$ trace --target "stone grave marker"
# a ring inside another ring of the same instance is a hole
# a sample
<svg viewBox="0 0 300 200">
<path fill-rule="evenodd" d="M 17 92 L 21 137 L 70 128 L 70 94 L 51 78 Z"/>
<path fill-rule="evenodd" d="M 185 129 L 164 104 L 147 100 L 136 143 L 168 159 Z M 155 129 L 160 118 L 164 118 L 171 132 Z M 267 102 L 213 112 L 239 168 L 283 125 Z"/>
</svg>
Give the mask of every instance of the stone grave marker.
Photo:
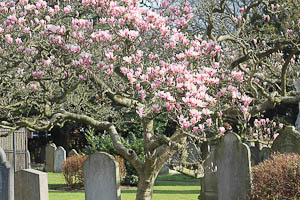
<svg viewBox="0 0 300 200">
<path fill-rule="evenodd" d="M 29 150 L 27 150 L 26 153 L 26 166 L 27 170 L 29 168 L 31 168 L 31 158 Z"/>
<path fill-rule="evenodd" d="M 66 159 L 66 152 L 64 148 L 60 146 L 55 150 L 54 159 L 54 172 L 60 173 L 61 171 L 62 173 L 62 169 L 63 163 Z"/>
<path fill-rule="evenodd" d="M 187 145 L 187 149 L 188 153 L 187 162 L 191 162 L 191 163 L 195 162 L 199 162 L 201 159 L 201 157 L 199 153 L 198 149 L 196 145 L 192 143 L 191 143 Z"/>
<path fill-rule="evenodd" d="M 215 163 L 215 145 L 211 145 L 210 148 L 210 152 L 207 158 L 203 164 L 204 172 L 204 176 L 201 180 L 201 188 L 200 197 L 199 195 L 200 200 L 218 200 L 218 187 L 217 183 L 216 170 L 214 165 Z"/>
<path fill-rule="evenodd" d="M 46 145 L 46 159 L 45 168 L 46 172 L 54 172 L 54 157 L 55 151 L 57 148 L 55 144 L 53 143 Z"/>
<path fill-rule="evenodd" d="M 79 155 L 75 149 L 73 149 L 68 153 L 68 157 L 71 157 L 75 155 L 78 156 Z"/>
<path fill-rule="evenodd" d="M 15 174 L 15 200 L 49 200 L 48 189 L 48 178 L 47 173 L 32 169 L 25 169 L 23 170 L 17 171 Z"/>
<path fill-rule="evenodd" d="M 12 167 L 10 166 L 9 162 L 6 157 L 6 155 L 3 149 L 0 146 L 0 199 L 3 200 L 13 200 L 14 198 L 14 171 Z"/>
<path fill-rule="evenodd" d="M 233 133 L 227 133 L 220 141 L 217 145 L 215 149 L 211 148 L 211 152 L 209 156 L 205 162 L 205 174 L 202 182 L 200 198 L 202 200 L 247 200 L 247 195 L 250 189 L 251 181 L 250 151 L 248 146 L 242 143 L 240 138 L 237 134 Z"/>
<path fill-rule="evenodd" d="M 117 162 L 114 157 L 106 153 L 102 152 L 98 152 L 89 156 L 87 160 L 85 161 L 83 169 L 84 173 L 85 195 L 85 200 L 121 200 L 120 193 L 120 184 L 119 167 Z"/>
<path fill-rule="evenodd" d="M 279 131 L 279 135 L 274 141 L 272 145 L 272 151 L 283 153 L 296 153 L 300 154 L 300 133 L 296 130 L 294 126 L 287 126 L 285 127 Z"/>
<path fill-rule="evenodd" d="M 215 155 L 217 168 L 217 172 L 218 192 L 219 199 L 230 200 L 236 199 L 243 200 L 247 200 L 247 195 L 250 189 L 251 174 L 250 155 L 250 151 L 248 146 L 242 143 L 240 138 L 237 134 L 233 133 L 228 133 L 222 138 L 221 142 L 217 146 Z"/>
<path fill-rule="evenodd" d="M 260 162 L 264 162 L 262 161 L 266 160 L 270 158 L 270 148 L 267 147 L 263 147 L 261 151 L 259 153 Z"/>
<path fill-rule="evenodd" d="M 297 119 L 295 125 L 297 131 L 300 132 L 300 103 L 298 103 L 298 114 Z M 294 83 L 294 85 L 297 91 L 300 91 L 300 80 L 295 80 Z"/>
<path fill-rule="evenodd" d="M 251 158 L 251 163 L 252 165 L 256 165 L 259 164 L 260 160 L 259 155 L 260 152 L 259 145 L 255 144 L 255 146 L 251 146 L 250 148 Z"/>
</svg>

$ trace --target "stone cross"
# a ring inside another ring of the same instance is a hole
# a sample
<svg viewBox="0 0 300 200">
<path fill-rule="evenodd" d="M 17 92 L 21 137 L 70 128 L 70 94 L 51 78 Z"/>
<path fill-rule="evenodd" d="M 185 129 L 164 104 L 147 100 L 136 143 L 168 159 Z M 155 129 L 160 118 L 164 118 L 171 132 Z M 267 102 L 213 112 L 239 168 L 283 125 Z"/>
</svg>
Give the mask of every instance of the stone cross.
<svg viewBox="0 0 300 200">
<path fill-rule="evenodd" d="M 23 170 L 17 171 L 15 175 L 15 200 L 49 200 L 48 189 L 48 178 L 47 173 L 32 169 L 25 169 Z"/>
<path fill-rule="evenodd" d="M 295 125 L 297 131 L 300 132 L 300 101 L 298 104 L 298 114 L 297 119 Z M 295 80 L 294 83 L 294 85 L 297 91 L 300 92 L 300 80 Z"/>
<path fill-rule="evenodd" d="M 54 157 L 54 172 L 60 173 L 61 172 L 62 172 L 63 163 L 66 159 L 66 152 L 64 148 L 60 146 L 55 150 Z"/>
<path fill-rule="evenodd" d="M 121 200 L 120 193 L 120 184 L 119 167 L 117 162 L 114 157 L 106 153 L 102 152 L 98 152 L 89 156 L 87 160 L 85 161 L 83 169 L 84 173 L 85 195 L 85 200 Z"/>
<path fill-rule="evenodd" d="M 46 161 L 45 168 L 46 172 L 54 172 L 54 157 L 55 151 L 57 148 L 55 144 L 53 142 L 52 144 L 48 144 L 46 147 Z"/>
<path fill-rule="evenodd" d="M 12 167 L 10 165 L 6 157 L 6 155 L 3 149 L 0 146 L 0 199 L 3 200 L 13 200 L 14 198 L 14 171 Z"/>
</svg>

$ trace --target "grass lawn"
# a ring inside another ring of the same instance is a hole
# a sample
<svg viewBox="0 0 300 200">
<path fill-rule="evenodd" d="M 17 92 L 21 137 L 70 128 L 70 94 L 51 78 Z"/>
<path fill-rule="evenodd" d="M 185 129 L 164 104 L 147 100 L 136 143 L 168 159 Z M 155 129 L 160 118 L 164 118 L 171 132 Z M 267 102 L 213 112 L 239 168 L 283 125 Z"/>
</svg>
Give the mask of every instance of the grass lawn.
<svg viewBox="0 0 300 200">
<path fill-rule="evenodd" d="M 159 176 L 154 187 L 153 200 L 196 200 L 200 192 L 200 183 L 199 179 L 194 179 L 184 176 L 180 174 L 169 175 Z M 58 189 L 66 186 L 63 174 L 59 173 L 48 173 L 49 195 L 50 200 L 83 200 L 85 199 L 84 195 L 84 191 L 81 190 L 77 191 L 65 191 Z M 121 191 L 121 200 L 135 200 L 136 189 L 127 189 Z"/>
</svg>

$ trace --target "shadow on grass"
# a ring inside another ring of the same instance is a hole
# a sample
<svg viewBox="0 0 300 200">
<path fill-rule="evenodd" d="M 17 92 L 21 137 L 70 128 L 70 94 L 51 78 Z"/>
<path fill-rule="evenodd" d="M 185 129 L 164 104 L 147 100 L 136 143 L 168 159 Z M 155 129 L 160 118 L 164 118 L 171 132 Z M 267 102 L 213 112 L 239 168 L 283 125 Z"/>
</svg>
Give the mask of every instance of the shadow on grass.
<svg viewBox="0 0 300 200">
<path fill-rule="evenodd" d="M 61 188 L 67 187 L 66 186 L 66 184 L 48 184 L 48 187 L 50 191 L 51 189 L 54 190 Z"/>
<path fill-rule="evenodd" d="M 185 181 L 181 182 L 177 181 L 156 181 L 155 184 L 155 186 L 200 186 L 200 181 L 198 182 L 192 181 L 194 182 Z"/>
<path fill-rule="evenodd" d="M 73 193 L 71 194 L 76 193 L 82 193 L 85 191 L 71 191 L 57 190 L 49 190 L 49 193 Z"/>
<path fill-rule="evenodd" d="M 193 194 L 198 194 L 200 193 L 200 189 L 198 190 L 156 190 L 154 189 L 153 193 L 156 194 L 190 194 L 188 195 Z M 121 193 L 128 194 L 134 194 L 132 193 L 136 194 L 137 191 L 135 190 L 122 190 Z"/>
</svg>

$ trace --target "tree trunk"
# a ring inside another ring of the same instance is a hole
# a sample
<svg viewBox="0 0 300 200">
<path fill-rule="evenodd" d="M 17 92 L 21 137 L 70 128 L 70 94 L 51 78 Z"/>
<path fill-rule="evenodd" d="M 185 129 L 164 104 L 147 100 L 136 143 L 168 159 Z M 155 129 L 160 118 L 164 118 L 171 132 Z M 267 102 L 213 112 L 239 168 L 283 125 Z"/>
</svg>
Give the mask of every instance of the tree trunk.
<svg viewBox="0 0 300 200">
<path fill-rule="evenodd" d="M 159 170 L 155 170 L 151 171 L 145 170 L 145 172 L 143 174 L 139 175 L 139 179 L 137 189 L 136 200 L 151 200 L 152 198 L 152 194 L 155 180 L 159 172 Z"/>
</svg>

